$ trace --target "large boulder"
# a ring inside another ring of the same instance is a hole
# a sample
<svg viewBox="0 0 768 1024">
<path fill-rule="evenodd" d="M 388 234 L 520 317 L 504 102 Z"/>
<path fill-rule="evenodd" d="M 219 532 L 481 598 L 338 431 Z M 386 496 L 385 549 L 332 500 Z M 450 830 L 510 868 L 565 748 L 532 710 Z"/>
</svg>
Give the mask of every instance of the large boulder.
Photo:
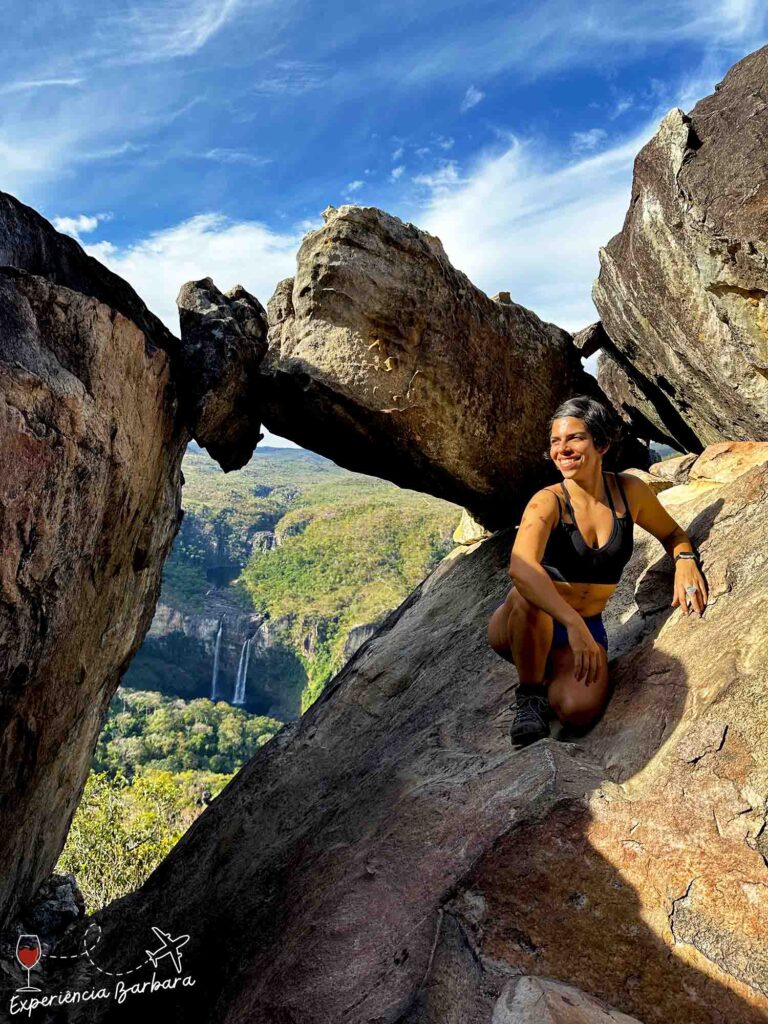
<svg viewBox="0 0 768 1024">
<path fill-rule="evenodd" d="M 221 293 L 209 277 L 183 285 L 177 298 L 182 340 L 180 350 L 178 382 L 185 400 L 187 421 L 196 440 L 227 471 L 241 468 L 249 461 L 258 442 L 264 437 L 259 431 L 262 410 L 253 400 L 254 382 L 262 359 L 267 350 L 267 315 L 261 303 L 238 284 L 225 294 Z"/>
<path fill-rule="evenodd" d="M 85 781 L 110 699 L 149 627 L 160 590 L 161 570 L 181 520 L 181 460 L 190 437 L 188 413 L 200 395 L 186 396 L 186 379 L 205 382 L 206 439 L 224 462 L 244 459 L 243 440 L 232 427 L 232 414 L 237 408 L 232 359 L 196 373 L 195 362 L 206 354 L 185 351 L 183 376 L 179 343 L 127 283 L 85 254 L 76 241 L 57 232 L 43 217 L 5 193 L 0 197 L 0 681 L 0 928 L 49 875 L 60 853 Z M 228 297 L 236 317 L 240 295 Z"/>
<path fill-rule="evenodd" d="M 257 752 L 140 889 L 94 916 L 89 958 L 44 963 L 52 987 L 98 987 L 104 972 L 128 972 L 132 986 L 151 980 L 146 956 L 152 925 L 188 938 L 182 973 L 196 984 L 154 994 L 156 1012 L 173 1021 L 364 1024 L 483 1024 L 514 1006 L 509 980 L 525 975 L 573 986 L 596 1014 L 600 1001 L 645 1023 L 759 1024 L 768 1012 L 765 879 L 768 776 L 764 739 L 768 716 L 764 695 L 768 621 L 763 612 L 768 584 L 768 464 L 758 466 L 677 508 L 701 554 L 710 590 L 709 606 L 701 620 L 671 610 L 672 563 L 655 540 L 631 563 L 609 624 L 614 692 L 603 719 L 577 744 L 549 739 L 515 753 L 507 738 L 516 673 L 487 646 L 486 622 L 509 588 L 506 570 L 513 531 L 506 530 L 451 554 L 369 638 L 308 711 Z M 57 1021 L 123 1021 L 136 1015 L 130 997 L 59 1008 Z M 664 602 L 639 613 L 631 584 L 650 575 L 663 582 Z M 65 956 L 78 951 L 81 925 L 55 951 Z"/>
<path fill-rule="evenodd" d="M 43 216 L 8 193 L 0 192 L 0 266 L 12 266 L 44 278 L 53 283 L 99 300 L 133 322 L 143 331 L 148 346 L 161 348 L 173 357 L 178 350 L 179 340 L 148 308 L 129 284 L 85 252 L 76 240 L 57 231 Z"/>
<path fill-rule="evenodd" d="M 701 446 L 724 440 L 768 440 L 768 344 L 765 337 L 768 312 L 768 207 L 766 203 L 768 152 L 763 141 L 768 131 L 768 105 L 765 101 L 765 83 L 768 72 L 768 46 L 735 64 L 713 95 L 701 100 L 688 115 L 675 108 L 664 118 L 657 134 L 636 158 L 631 202 L 622 231 L 601 251 L 601 270 L 592 295 L 608 337 L 630 365 L 649 402 L 656 406 L 670 434 L 685 442 L 664 408 L 669 402 Z"/>
<path fill-rule="evenodd" d="M 451 264 L 439 239 L 376 208 L 349 205 L 325 210 L 325 225 L 306 236 L 298 252 L 296 277 L 280 282 L 269 304 L 269 350 L 261 366 L 262 385 L 254 399 L 262 408 L 266 428 L 328 457 L 347 468 L 387 478 L 404 487 L 423 490 L 463 506 L 481 523 L 491 529 L 510 524 L 535 488 L 554 479 L 546 458 L 548 419 L 562 400 L 581 391 L 603 398 L 593 378 L 582 370 L 579 353 L 566 332 L 543 321 L 503 293 L 492 300 Z M 641 452 L 635 447 L 630 458 L 634 462 Z"/>
<path fill-rule="evenodd" d="M 180 522 L 181 460 L 189 436 L 177 423 L 175 393 L 166 350 L 153 346 L 135 323 L 96 299 L 13 268 L 0 268 L 0 498 L 0 678 L 3 682 L 0 737 L 0 922 L 6 922 L 20 900 L 30 896 L 50 873 L 62 847 L 85 781 L 107 707 L 121 676 L 148 630 L 160 588 L 160 571 Z"/>
</svg>

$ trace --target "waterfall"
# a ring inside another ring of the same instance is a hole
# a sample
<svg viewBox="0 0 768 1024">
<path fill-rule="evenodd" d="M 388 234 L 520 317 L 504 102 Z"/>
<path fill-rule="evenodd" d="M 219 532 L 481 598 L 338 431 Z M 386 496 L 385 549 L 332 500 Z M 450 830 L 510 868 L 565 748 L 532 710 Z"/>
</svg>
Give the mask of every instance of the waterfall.
<svg viewBox="0 0 768 1024">
<path fill-rule="evenodd" d="M 217 689 L 219 665 L 220 649 L 221 638 L 222 634 L 224 617 L 222 615 L 216 636 L 211 690 L 211 694 L 210 698 L 213 703 L 217 700 Z"/>
<path fill-rule="evenodd" d="M 250 649 L 254 636 L 244 640 L 239 662 L 234 695 L 232 703 L 235 705 L 241 705 L 245 703 L 245 692 Z"/>
</svg>

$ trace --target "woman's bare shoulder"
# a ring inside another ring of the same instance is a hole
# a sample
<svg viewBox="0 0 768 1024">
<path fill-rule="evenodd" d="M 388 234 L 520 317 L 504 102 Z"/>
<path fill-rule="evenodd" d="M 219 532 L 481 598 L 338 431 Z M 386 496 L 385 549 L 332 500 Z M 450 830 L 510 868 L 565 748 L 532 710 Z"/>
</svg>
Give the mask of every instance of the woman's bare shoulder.
<svg viewBox="0 0 768 1024">
<path fill-rule="evenodd" d="M 559 500 L 556 493 L 556 489 L 557 485 L 550 485 L 542 488 L 534 493 L 528 501 L 527 508 L 535 511 L 556 512 L 559 504 Z"/>
<path fill-rule="evenodd" d="M 633 519 L 637 519 L 637 514 L 647 498 L 648 494 L 654 495 L 649 487 L 643 480 L 631 473 L 625 472 L 614 472 L 614 476 L 620 481 L 628 502 Z"/>
</svg>

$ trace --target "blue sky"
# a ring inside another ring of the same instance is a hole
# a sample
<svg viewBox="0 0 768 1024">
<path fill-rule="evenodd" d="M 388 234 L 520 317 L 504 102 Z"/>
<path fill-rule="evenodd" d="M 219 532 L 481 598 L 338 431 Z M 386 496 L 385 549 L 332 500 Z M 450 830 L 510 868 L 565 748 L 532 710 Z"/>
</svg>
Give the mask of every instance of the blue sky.
<svg viewBox="0 0 768 1024">
<path fill-rule="evenodd" d="M 620 228 L 629 198 L 633 157 L 671 107 L 689 108 L 715 86 L 732 63 L 768 41 L 768 7 L 757 0 L 544 0 L 509 3 L 390 0 L 389 4 L 250 0 L 123 0 L 113 3 L 5 0 L 6 30 L 0 43 L 0 187 L 32 205 L 132 283 L 151 307 L 177 332 L 175 297 L 184 280 L 211 275 L 222 290 L 241 282 L 266 304 L 278 280 L 293 273 L 295 253 L 304 232 L 319 225 L 323 208 L 348 202 L 379 206 L 440 236 L 452 261 L 489 294 L 504 289 L 543 318 L 574 330 L 596 319 L 589 293 L 600 247 Z"/>
</svg>

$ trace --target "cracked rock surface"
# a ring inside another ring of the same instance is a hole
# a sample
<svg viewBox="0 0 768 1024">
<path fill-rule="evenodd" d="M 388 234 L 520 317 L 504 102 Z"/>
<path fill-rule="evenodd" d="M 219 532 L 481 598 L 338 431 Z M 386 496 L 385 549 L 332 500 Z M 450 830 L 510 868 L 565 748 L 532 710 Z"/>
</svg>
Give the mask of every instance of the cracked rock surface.
<svg viewBox="0 0 768 1024">
<path fill-rule="evenodd" d="M 768 150 L 764 144 L 768 128 L 768 46 L 736 63 L 713 94 L 697 103 L 688 116 L 677 108 L 666 115 L 655 137 L 637 154 L 631 202 L 622 231 L 601 250 L 601 271 L 592 294 L 604 327 L 623 364 L 664 419 L 666 428 L 683 450 L 694 451 L 720 440 L 768 440 Z M 607 376 L 611 361 L 606 361 L 600 377 L 609 393 L 618 387 Z"/>
<path fill-rule="evenodd" d="M 608 621 L 615 689 L 604 718 L 577 744 L 548 739 L 515 753 L 507 738 L 516 673 L 486 645 L 487 618 L 505 596 L 511 531 L 501 531 L 446 558 L 360 648 L 301 720 L 286 727 L 242 769 L 140 890 L 95 915 L 104 936 L 93 954 L 102 971 L 123 971 L 142 959 L 152 924 L 190 937 L 184 968 L 198 980 L 193 990 L 176 990 L 162 1005 L 167 1020 L 203 1019 L 223 1024 L 305 1022 L 351 1024 L 489 1024 L 521 975 L 571 987 L 610 1010 L 650 1024 L 756 1024 L 767 1019 L 768 995 L 764 942 L 768 920 L 765 849 L 768 758 L 766 751 L 765 652 L 768 647 L 768 618 L 763 614 L 768 578 L 768 464 L 763 462 L 725 483 L 696 481 L 661 492 L 699 548 L 710 590 L 710 605 L 701 620 L 670 613 L 672 565 L 655 540 L 628 567 L 646 617 L 635 606 L 632 587 L 618 591 Z M 126 1021 L 134 1011 L 109 1004 L 68 1008 L 60 1021 Z M 68 984 L 96 983 L 82 959 Z M 238 946 L 237 970 L 232 970 L 231 944 Z M 60 951 L 77 949 L 77 932 Z"/>
<path fill-rule="evenodd" d="M 260 363 L 267 349 L 267 316 L 262 304 L 238 284 L 224 295 L 209 278 L 183 284 L 177 299 L 180 319 L 181 337 L 178 379 L 185 417 L 196 440 L 227 471 L 241 468 L 249 461 L 256 445 L 263 436 L 259 431 L 261 412 L 258 402 L 253 400 L 254 383 Z"/>
<path fill-rule="evenodd" d="M 269 351 L 261 367 L 263 383 L 258 395 L 267 429 L 327 456 L 347 468 L 387 478 L 401 486 L 423 490 L 461 505 L 491 530 L 508 525 L 530 495 L 549 475 L 545 458 L 549 417 L 560 402 L 576 393 L 601 394 L 594 379 L 582 370 L 579 352 L 568 333 L 512 301 L 506 292 L 492 300 L 451 264 L 439 239 L 374 207 L 343 206 L 326 210 L 324 226 L 306 236 L 298 252 L 296 277 L 280 282 L 269 304 Z"/>
<path fill-rule="evenodd" d="M 0 271 L 0 568 L 0 818 L 0 920 L 4 924 L 53 870 L 86 778 L 107 707 L 122 674 L 149 627 L 159 592 L 161 568 L 180 522 L 181 460 L 189 435 L 179 429 L 167 351 L 147 344 L 146 335 L 131 321 L 94 298 L 17 269 L 3 266 Z"/>
<path fill-rule="evenodd" d="M 238 420 L 237 383 L 246 361 L 263 355 L 259 339 L 249 335 L 260 306 L 237 290 L 226 298 L 231 322 L 236 322 L 242 305 L 248 306 L 247 340 L 238 344 L 239 362 L 226 350 L 215 359 L 191 346 L 183 353 L 183 374 L 179 343 L 126 282 L 87 255 L 75 240 L 59 233 L 43 217 L 6 193 L 0 193 L 0 865 L 0 930 L 50 874 L 59 855 L 84 784 L 109 701 L 149 627 L 160 590 L 161 570 L 181 521 L 181 460 L 190 435 L 184 412 L 193 405 L 206 443 L 223 464 L 243 461 L 255 443 L 248 418 Z"/>
</svg>

